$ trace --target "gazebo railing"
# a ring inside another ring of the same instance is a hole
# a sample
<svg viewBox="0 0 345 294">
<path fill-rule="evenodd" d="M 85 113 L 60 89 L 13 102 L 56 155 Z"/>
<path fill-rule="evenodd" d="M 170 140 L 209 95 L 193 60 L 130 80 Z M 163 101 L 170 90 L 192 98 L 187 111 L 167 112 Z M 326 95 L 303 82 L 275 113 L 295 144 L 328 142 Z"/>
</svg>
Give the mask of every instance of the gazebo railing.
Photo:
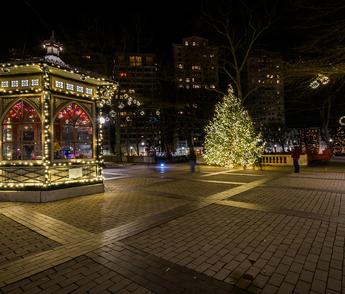
<svg viewBox="0 0 345 294">
<path fill-rule="evenodd" d="M 60 184 L 86 181 L 95 181 L 100 173 L 99 167 L 95 164 L 88 164 L 82 165 L 76 164 L 78 165 L 56 166 L 50 166 L 48 176 L 46 179 L 45 167 L 42 165 L 31 166 L 27 165 L 10 166 L 0 165 L 0 188 L 23 187 L 31 187 L 44 186 L 48 181 L 53 185 L 60 185 Z M 74 169 L 74 174 L 69 171 Z"/>
<path fill-rule="evenodd" d="M 56 184 L 65 182 L 69 180 L 73 180 L 73 178 L 71 178 L 70 169 L 80 169 L 80 174 L 81 176 L 76 178 L 76 179 L 81 180 L 89 180 L 93 179 L 97 177 L 98 170 L 98 166 L 95 164 L 92 165 L 91 164 L 87 165 L 83 165 L 65 166 L 59 166 L 51 167 L 50 170 L 50 181 L 52 184 Z"/>
<path fill-rule="evenodd" d="M 11 184 L 16 185 L 43 185 L 45 180 L 45 168 L 42 166 L 25 166 L 21 165 L 19 166 L 0 166 L 0 184 L 11 185 Z"/>
</svg>

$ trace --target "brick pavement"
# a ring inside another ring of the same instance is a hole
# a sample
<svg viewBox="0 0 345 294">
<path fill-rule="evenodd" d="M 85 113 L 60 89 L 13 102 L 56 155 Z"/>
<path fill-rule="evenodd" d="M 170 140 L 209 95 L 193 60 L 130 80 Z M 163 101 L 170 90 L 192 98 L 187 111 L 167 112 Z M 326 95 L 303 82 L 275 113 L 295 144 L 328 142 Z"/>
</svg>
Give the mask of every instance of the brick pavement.
<svg viewBox="0 0 345 294">
<path fill-rule="evenodd" d="M 345 216 L 345 199 L 344 194 L 317 190 L 293 189 L 278 187 L 258 187 L 257 189 L 249 191 L 249 192 L 237 195 L 231 198 L 232 201 L 251 203 L 268 207 L 280 208 L 301 211 L 311 213 L 315 213 L 326 216 Z"/>
<path fill-rule="evenodd" d="M 186 204 L 189 201 L 176 199 L 157 197 L 153 196 L 148 193 L 143 193 L 122 191 L 120 192 L 113 192 L 102 195 L 89 196 L 63 200 L 58 202 L 43 203 L 38 205 L 24 205 L 28 208 L 57 219 L 79 228 L 83 229 L 90 232 L 97 233 L 104 231 L 123 224 L 128 223 L 140 217 L 156 214 L 169 209 Z"/>
<path fill-rule="evenodd" d="M 47 250 L 58 246 L 58 243 L 43 236 L 16 222 L 5 216 L 0 214 L 0 264 L 8 263 L 8 262 L 17 260 L 29 255 Z"/>
<path fill-rule="evenodd" d="M 264 293 L 345 293 L 344 245 L 345 241 L 345 219 L 343 213 L 342 181 L 345 177 L 345 173 L 332 171 L 328 172 L 304 169 L 298 176 L 279 170 L 275 171 L 229 170 L 204 166 L 199 173 L 189 175 L 187 166 L 174 165 L 162 173 L 137 166 L 128 171 L 125 178 L 106 182 L 109 193 L 77 198 L 46 204 L 18 204 L 0 203 L 0 217 L 6 220 L 7 235 L 0 234 L 2 245 L 9 241 L 19 226 L 29 231 L 19 236 L 36 235 L 32 242 L 39 249 L 0 265 L 0 292 L 24 293 L 69 293 L 75 291 L 81 293 L 241 293 L 247 292 Z M 52 242 L 53 246 L 42 248 L 42 240 Z"/>
<path fill-rule="evenodd" d="M 239 287 L 255 292 L 266 292 L 283 291 L 288 285 L 298 293 L 305 293 L 323 281 L 325 286 L 320 293 L 324 293 L 325 289 L 341 291 L 342 280 L 345 225 L 304 218 L 237 208 L 219 205 L 211 205 L 197 211 L 158 227 L 124 240 L 125 243 L 170 261 L 229 283 L 233 282 Z M 295 280 L 291 280 L 291 276 L 295 276 Z"/>
<path fill-rule="evenodd" d="M 206 197 L 214 194 L 220 192 L 224 191 L 236 186 L 237 185 L 221 184 L 216 184 L 210 185 L 210 183 L 206 183 L 197 181 L 179 180 L 176 181 L 158 184 L 153 186 L 146 187 L 143 189 L 147 191 L 160 192 L 170 192 L 168 193 L 184 196 L 188 199 L 198 199 L 201 197 Z"/>
<path fill-rule="evenodd" d="M 317 177 L 312 177 L 308 176 L 308 173 L 304 174 L 302 172 L 301 177 L 300 174 L 294 174 L 288 177 L 280 178 L 275 180 L 270 183 L 270 185 L 274 186 L 291 188 L 295 188 L 309 190 L 319 190 L 324 191 L 339 192 L 341 193 L 345 191 L 345 181 L 340 179 L 336 178 L 331 177 L 331 178 L 322 177 L 322 174 Z"/>
<path fill-rule="evenodd" d="M 83 255 L 22 280 L 2 288 L 2 293 L 88 293 L 134 293 L 150 293 L 152 292 L 128 279 L 116 272 L 96 262 L 90 258 Z"/>
</svg>

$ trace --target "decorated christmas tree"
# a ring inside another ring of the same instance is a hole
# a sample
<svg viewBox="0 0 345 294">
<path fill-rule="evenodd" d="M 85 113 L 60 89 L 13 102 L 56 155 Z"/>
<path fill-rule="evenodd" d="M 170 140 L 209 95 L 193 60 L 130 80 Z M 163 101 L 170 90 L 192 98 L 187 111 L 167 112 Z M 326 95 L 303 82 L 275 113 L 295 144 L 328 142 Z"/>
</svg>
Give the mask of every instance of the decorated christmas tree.
<svg viewBox="0 0 345 294">
<path fill-rule="evenodd" d="M 205 147 L 204 157 L 207 164 L 217 165 L 227 167 L 232 167 L 241 166 L 245 167 L 255 164 L 263 151 L 263 146 L 258 146 L 261 141 L 261 136 L 255 134 L 253 122 L 237 97 L 234 95 L 232 87 L 230 86 L 228 93 L 216 106 L 215 110 L 215 114 L 212 120 L 206 128 Z"/>
</svg>

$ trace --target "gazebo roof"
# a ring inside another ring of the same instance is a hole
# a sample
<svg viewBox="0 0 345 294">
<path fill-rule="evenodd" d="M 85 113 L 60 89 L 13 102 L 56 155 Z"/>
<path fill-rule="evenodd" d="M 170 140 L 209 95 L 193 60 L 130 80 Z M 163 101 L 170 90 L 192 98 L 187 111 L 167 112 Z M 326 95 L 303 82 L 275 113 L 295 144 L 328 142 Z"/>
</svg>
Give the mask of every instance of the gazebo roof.
<svg viewBox="0 0 345 294">
<path fill-rule="evenodd" d="M 106 76 L 87 70 L 77 67 L 73 67 L 63 62 L 58 56 L 52 55 L 47 55 L 43 57 L 35 57 L 27 59 L 22 59 L 4 63 L 0 63 L 0 76 L 5 76 L 23 73 L 37 73 L 42 71 L 40 67 L 46 65 L 51 69 L 51 73 L 53 73 L 64 76 L 68 78 L 72 78 L 90 82 L 98 85 L 111 84 L 117 84 L 115 81 Z"/>
</svg>

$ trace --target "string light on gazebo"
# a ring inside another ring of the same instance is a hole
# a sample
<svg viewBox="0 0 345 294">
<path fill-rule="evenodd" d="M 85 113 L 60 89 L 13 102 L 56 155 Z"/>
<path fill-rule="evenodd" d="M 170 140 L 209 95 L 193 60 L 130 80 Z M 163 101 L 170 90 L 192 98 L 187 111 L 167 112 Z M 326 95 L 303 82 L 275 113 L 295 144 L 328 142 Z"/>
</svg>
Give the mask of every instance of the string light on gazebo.
<svg viewBox="0 0 345 294">
<path fill-rule="evenodd" d="M 78 186 L 90 183 L 102 183 L 103 144 L 102 115 L 102 108 L 115 98 L 118 90 L 116 83 L 94 74 L 74 68 L 64 63 L 59 56 L 61 45 L 55 42 L 54 36 L 43 44 L 48 53 L 42 58 L 34 59 L 34 62 L 22 61 L 0 64 L 0 111 L 4 114 L 2 122 L 0 152 L 0 173 L 1 177 L 0 188 L 19 190 L 41 187 L 45 191 L 57 186 Z M 16 116 L 17 109 L 21 109 L 25 116 Z M 18 117 L 18 122 L 14 123 L 9 117 Z"/>
</svg>

